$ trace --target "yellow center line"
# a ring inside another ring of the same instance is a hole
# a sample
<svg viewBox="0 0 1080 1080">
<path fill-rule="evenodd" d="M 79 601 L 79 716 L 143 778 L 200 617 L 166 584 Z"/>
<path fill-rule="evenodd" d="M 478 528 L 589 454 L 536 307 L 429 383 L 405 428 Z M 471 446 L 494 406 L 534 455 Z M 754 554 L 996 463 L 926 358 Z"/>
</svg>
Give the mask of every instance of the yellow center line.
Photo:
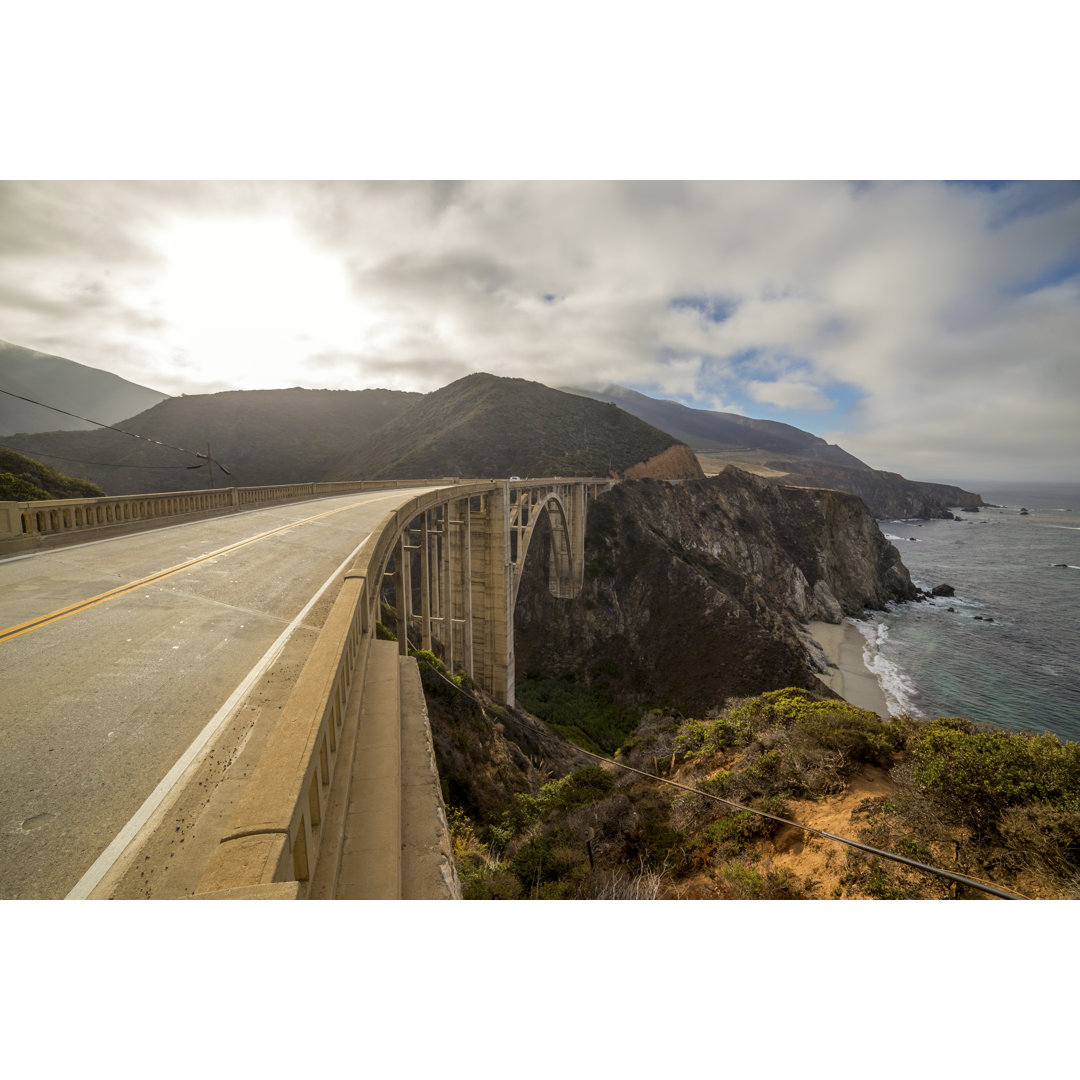
<svg viewBox="0 0 1080 1080">
<path fill-rule="evenodd" d="M 392 494 L 367 499 L 293 522 L 232 544 L 163 570 L 10 628 L 0 631 L 0 642 L 10 640 L 121 596 L 194 567 L 206 561 L 235 551 L 264 539 L 294 528 L 365 505 L 395 497 L 400 493 L 396 491 Z"/>
</svg>

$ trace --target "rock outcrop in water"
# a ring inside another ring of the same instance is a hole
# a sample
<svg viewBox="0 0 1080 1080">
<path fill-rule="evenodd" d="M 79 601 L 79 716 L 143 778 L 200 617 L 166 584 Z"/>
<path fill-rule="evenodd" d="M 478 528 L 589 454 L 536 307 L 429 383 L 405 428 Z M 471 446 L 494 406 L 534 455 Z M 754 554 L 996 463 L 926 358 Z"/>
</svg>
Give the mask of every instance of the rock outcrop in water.
<svg viewBox="0 0 1080 1080">
<path fill-rule="evenodd" d="M 586 544 L 586 579 L 583 595 L 572 601 L 553 599 L 547 591 L 546 533 L 536 535 L 514 617 L 518 672 L 572 673 L 589 681 L 592 672 L 619 670 L 619 692 L 642 702 L 699 712 L 729 698 L 794 685 L 821 689 L 798 626 L 809 619 L 836 622 L 892 600 L 914 599 L 916 591 L 896 549 L 886 540 L 862 500 L 844 492 L 782 486 L 732 468 L 712 478 L 673 484 L 649 480 L 622 483 L 591 506 Z"/>
</svg>

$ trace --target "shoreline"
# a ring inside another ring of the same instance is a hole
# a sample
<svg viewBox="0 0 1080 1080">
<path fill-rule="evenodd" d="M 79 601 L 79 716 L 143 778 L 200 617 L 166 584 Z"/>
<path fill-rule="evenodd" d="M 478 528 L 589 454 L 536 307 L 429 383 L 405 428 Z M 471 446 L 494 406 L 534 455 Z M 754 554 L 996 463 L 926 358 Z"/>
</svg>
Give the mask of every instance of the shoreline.
<svg viewBox="0 0 1080 1080">
<path fill-rule="evenodd" d="M 857 627 L 846 620 L 838 624 L 813 621 L 806 625 L 807 634 L 819 648 L 816 652 L 827 664 L 826 671 L 815 673 L 822 682 L 852 705 L 875 712 L 884 719 L 891 716 L 885 695 L 876 677 L 865 665 L 863 659 L 865 639 Z"/>
</svg>

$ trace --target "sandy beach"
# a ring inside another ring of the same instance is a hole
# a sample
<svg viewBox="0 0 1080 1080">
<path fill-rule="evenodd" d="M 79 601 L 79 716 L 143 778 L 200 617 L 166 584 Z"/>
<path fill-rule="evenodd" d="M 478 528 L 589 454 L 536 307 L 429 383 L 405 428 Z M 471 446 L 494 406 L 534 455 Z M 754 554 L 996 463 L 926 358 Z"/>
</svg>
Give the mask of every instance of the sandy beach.
<svg viewBox="0 0 1080 1080">
<path fill-rule="evenodd" d="M 833 624 L 815 621 L 807 624 L 808 635 L 820 646 L 830 666 L 827 674 L 817 674 L 831 689 L 853 705 L 876 712 L 883 717 L 891 716 L 885 696 L 876 678 L 863 664 L 864 639 L 858 628 L 848 622 Z"/>
</svg>

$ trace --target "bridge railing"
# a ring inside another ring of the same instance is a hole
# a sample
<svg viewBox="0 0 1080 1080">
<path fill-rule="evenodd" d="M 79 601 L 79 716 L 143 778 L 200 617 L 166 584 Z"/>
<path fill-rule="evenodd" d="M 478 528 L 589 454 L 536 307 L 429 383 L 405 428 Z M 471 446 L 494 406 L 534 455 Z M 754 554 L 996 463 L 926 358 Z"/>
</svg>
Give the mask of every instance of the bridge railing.
<svg viewBox="0 0 1080 1080">
<path fill-rule="evenodd" d="M 464 483 L 415 497 L 387 515 L 362 545 L 263 753 L 246 787 L 227 833 L 223 837 L 198 890 L 200 894 L 250 888 L 291 881 L 309 883 L 318 855 L 331 787 L 346 733 L 346 719 L 359 716 L 358 691 L 362 684 L 381 600 L 383 571 L 398 537 L 419 514 L 446 501 L 492 490 L 491 484 Z M 303 883 L 299 895 L 307 895 Z"/>
<path fill-rule="evenodd" d="M 178 520 L 336 494 L 407 487 L 456 484 L 456 479 L 437 478 L 416 480 L 350 481 L 220 488 L 178 492 L 52 500 L 0 501 L 0 548 L 9 550 L 36 547 L 58 538 L 91 533 L 116 532 L 142 527 L 148 522 Z"/>
<path fill-rule="evenodd" d="M 439 505 L 495 490 L 510 482 L 463 482 L 414 497 L 386 515 L 360 549 L 262 755 L 245 787 L 232 822 L 198 887 L 198 894 L 221 894 L 296 881 L 296 897 L 305 897 L 321 846 L 332 782 L 344 748 L 352 745 L 348 725 L 357 723 L 368 655 L 380 609 L 384 573 L 398 540 L 419 515 Z M 559 480 L 512 482 L 511 487 L 580 482 Z M 611 482 L 599 478 L 588 483 L 606 487 Z"/>
</svg>

